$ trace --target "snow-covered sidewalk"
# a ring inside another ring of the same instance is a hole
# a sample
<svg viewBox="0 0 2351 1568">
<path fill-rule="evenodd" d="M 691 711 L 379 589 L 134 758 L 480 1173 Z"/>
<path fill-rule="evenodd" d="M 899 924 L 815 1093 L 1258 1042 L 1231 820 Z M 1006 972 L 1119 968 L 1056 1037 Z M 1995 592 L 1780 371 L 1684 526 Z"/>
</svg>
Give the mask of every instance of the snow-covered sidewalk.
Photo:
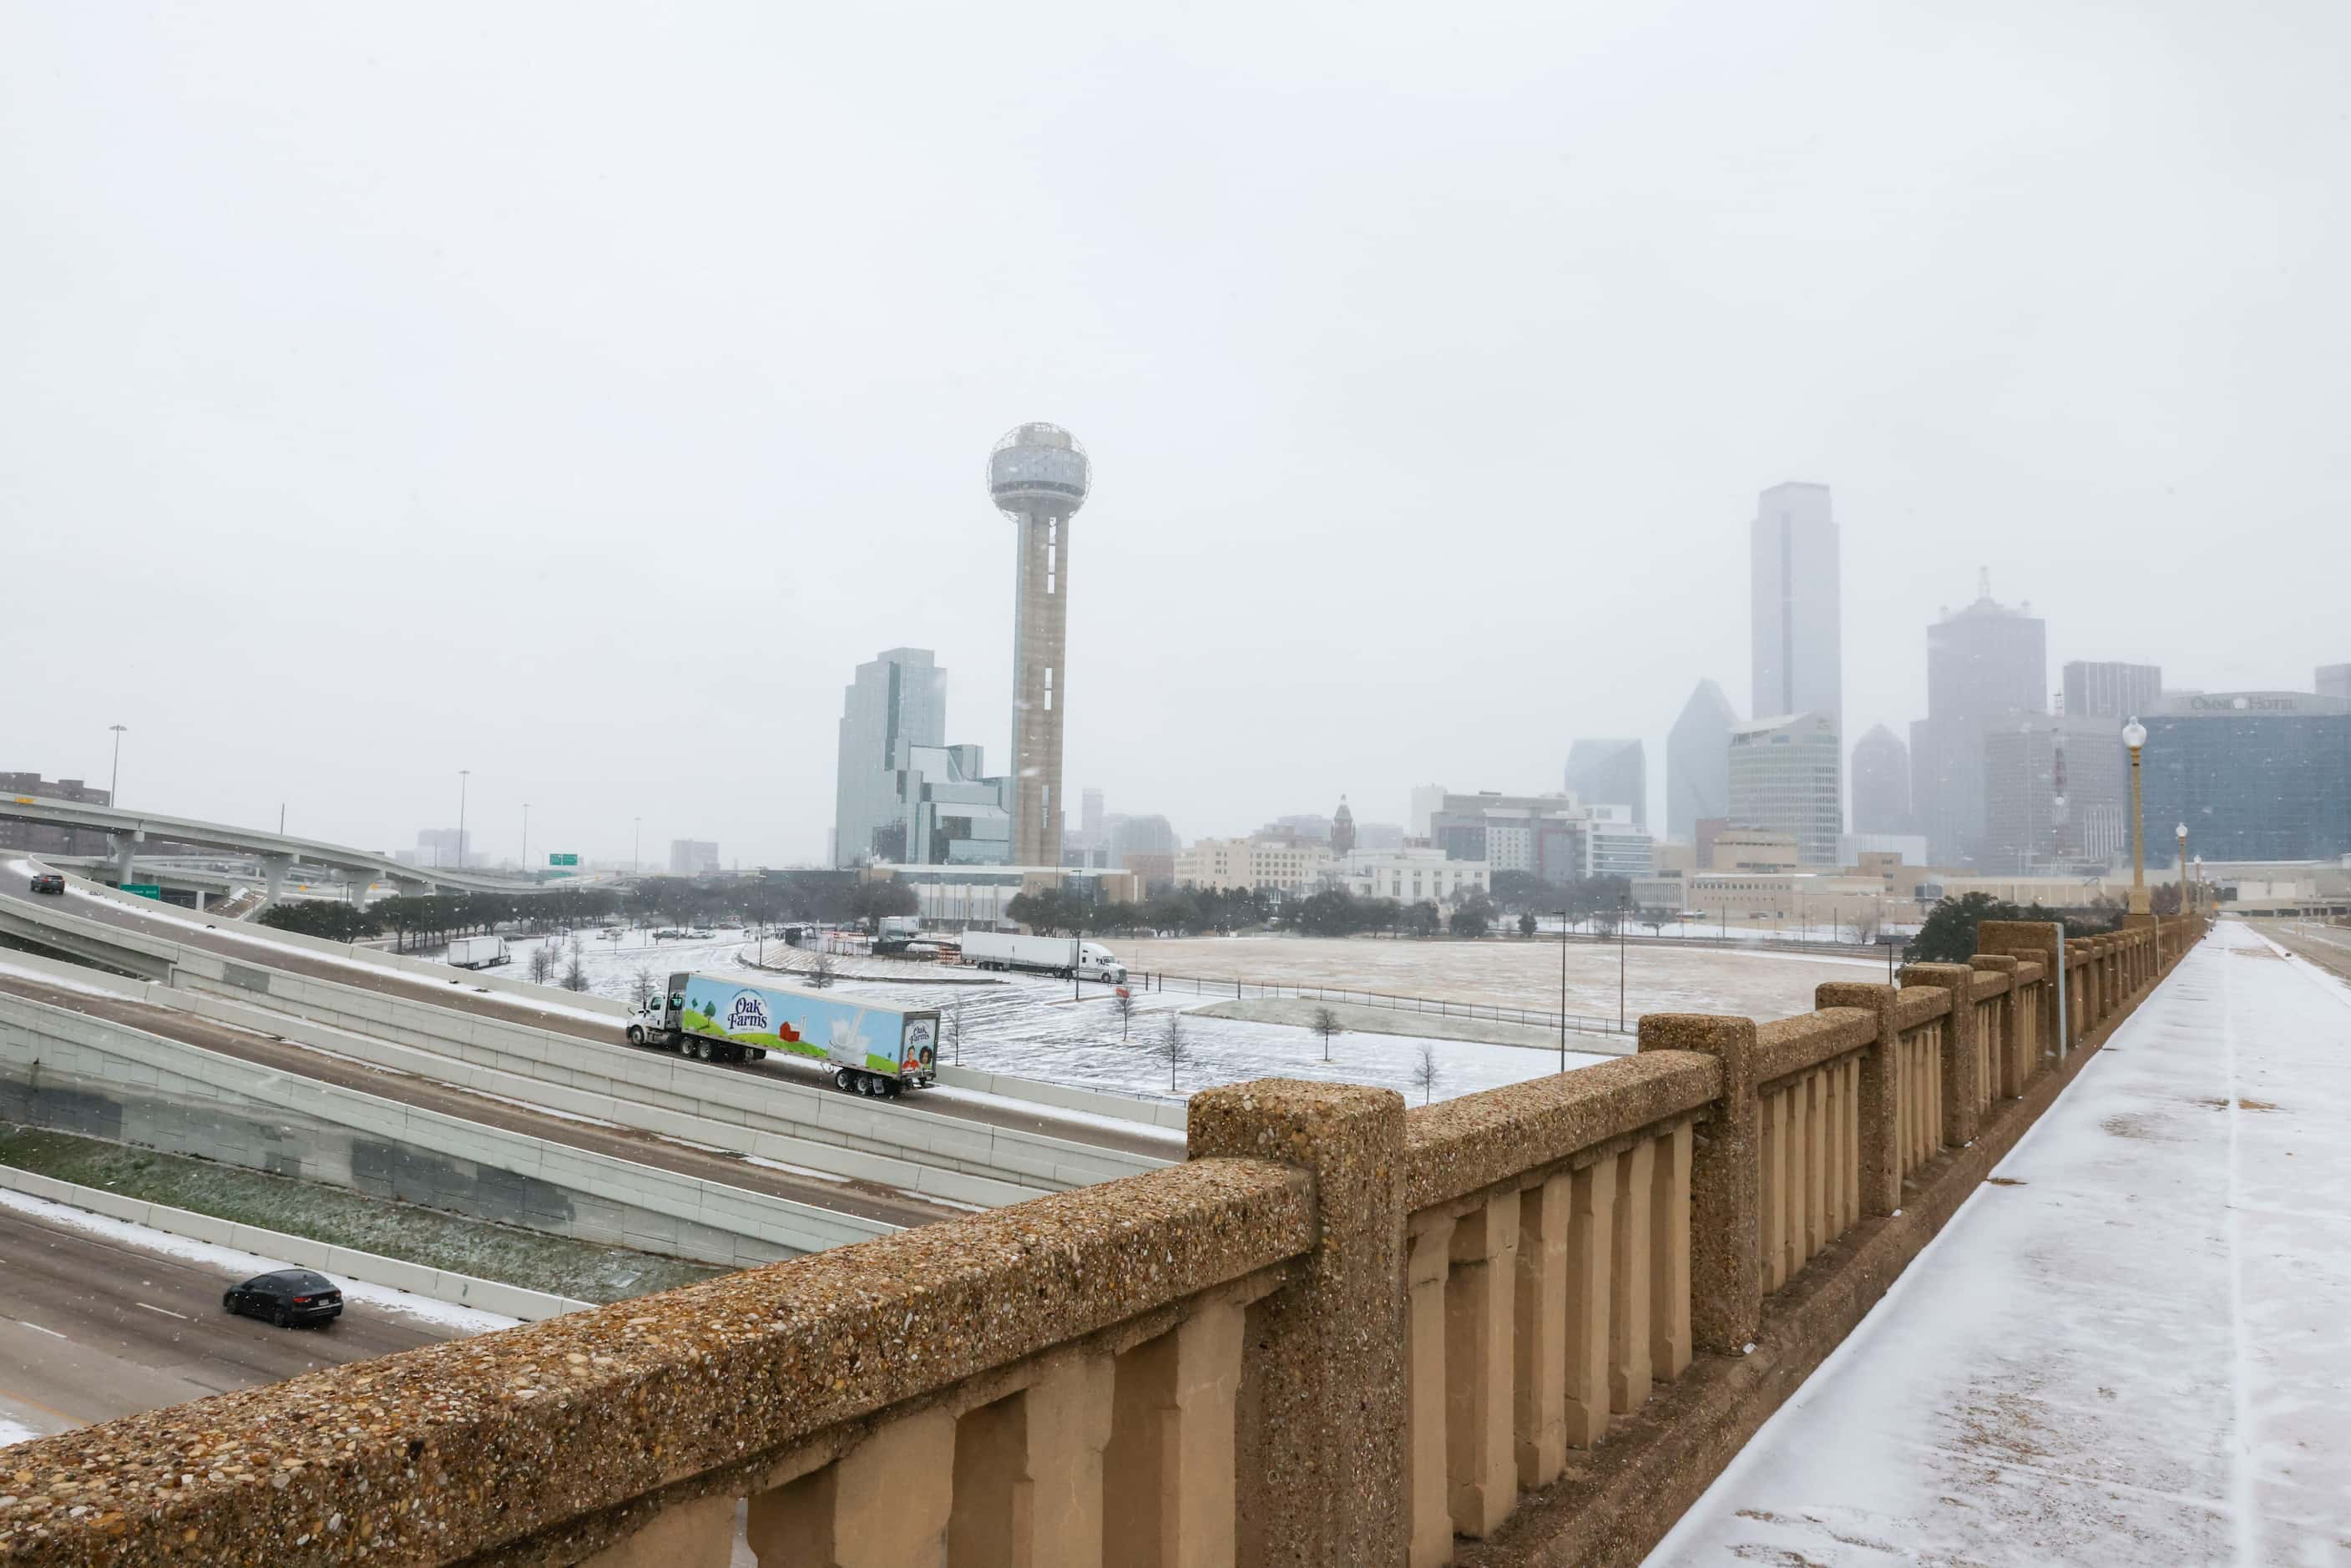
<svg viewBox="0 0 2351 1568">
<path fill-rule="evenodd" d="M 1850 1338 L 1767 1425 L 1650 1559 L 1652 1565 L 1754 1561 L 1841 1564 L 2299 1564 L 2351 1561 L 2351 989 L 2233 921 L 2223 921 L 2123 1027 Z"/>
</svg>

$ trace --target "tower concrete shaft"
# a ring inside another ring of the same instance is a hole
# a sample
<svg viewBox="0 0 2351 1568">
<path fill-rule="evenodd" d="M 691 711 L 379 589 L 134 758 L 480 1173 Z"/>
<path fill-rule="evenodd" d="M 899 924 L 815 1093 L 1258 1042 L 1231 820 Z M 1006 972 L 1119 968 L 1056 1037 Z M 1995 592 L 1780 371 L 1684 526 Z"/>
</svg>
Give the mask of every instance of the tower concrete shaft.
<svg viewBox="0 0 2351 1568">
<path fill-rule="evenodd" d="M 1014 798 L 1013 861 L 1023 866 L 1059 866 L 1061 856 L 1063 727 L 1066 709 L 1066 629 L 1070 564 L 1068 512 L 1025 508 L 1017 514 L 1017 560 L 1014 709 L 1012 716 Z"/>
</svg>

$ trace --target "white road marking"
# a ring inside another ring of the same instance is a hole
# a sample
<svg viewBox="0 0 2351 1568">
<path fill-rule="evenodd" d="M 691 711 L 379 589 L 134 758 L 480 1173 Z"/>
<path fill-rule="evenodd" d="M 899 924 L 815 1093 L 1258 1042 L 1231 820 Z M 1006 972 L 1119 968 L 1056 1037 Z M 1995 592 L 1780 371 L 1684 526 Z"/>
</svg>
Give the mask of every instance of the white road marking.
<svg viewBox="0 0 2351 1568">
<path fill-rule="evenodd" d="M 23 1326 L 62 1340 L 68 1339 L 68 1335 L 24 1320 L 16 1320 Z"/>
<path fill-rule="evenodd" d="M 145 1310 L 173 1317 L 181 1321 L 192 1321 L 183 1314 L 141 1301 L 133 1303 Z"/>
</svg>

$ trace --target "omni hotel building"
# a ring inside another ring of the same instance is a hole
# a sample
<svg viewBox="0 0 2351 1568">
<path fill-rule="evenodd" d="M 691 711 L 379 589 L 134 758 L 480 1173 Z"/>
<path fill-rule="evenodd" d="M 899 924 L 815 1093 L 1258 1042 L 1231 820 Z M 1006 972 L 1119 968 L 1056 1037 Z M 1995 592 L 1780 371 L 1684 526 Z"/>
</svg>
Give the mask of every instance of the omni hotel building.
<svg viewBox="0 0 2351 1568">
<path fill-rule="evenodd" d="M 2168 866 L 2176 858 L 2175 823 L 2188 825 L 2189 854 L 2212 862 L 2275 862 L 2325 860 L 2351 855 L 2351 698 L 2290 692 L 2259 691 L 2170 695 L 2141 718 L 2149 734 L 2142 756 L 2147 863 Z"/>
</svg>

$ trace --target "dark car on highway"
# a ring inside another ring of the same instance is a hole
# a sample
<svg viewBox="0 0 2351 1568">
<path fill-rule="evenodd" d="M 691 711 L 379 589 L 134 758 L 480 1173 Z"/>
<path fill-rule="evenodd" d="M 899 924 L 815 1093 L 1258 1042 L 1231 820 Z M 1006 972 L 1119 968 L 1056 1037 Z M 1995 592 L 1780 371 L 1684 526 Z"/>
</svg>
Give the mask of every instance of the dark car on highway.
<svg viewBox="0 0 2351 1568">
<path fill-rule="evenodd" d="M 30 892 L 38 894 L 50 894 L 62 895 L 67 892 L 65 879 L 61 873 L 49 873 L 32 876 L 30 883 Z"/>
<path fill-rule="evenodd" d="M 264 1319 L 281 1328 L 295 1323 L 332 1322 L 343 1309 L 340 1291 L 324 1276 L 308 1270 L 288 1269 L 255 1277 L 225 1291 L 223 1304 L 226 1311 Z"/>
</svg>

